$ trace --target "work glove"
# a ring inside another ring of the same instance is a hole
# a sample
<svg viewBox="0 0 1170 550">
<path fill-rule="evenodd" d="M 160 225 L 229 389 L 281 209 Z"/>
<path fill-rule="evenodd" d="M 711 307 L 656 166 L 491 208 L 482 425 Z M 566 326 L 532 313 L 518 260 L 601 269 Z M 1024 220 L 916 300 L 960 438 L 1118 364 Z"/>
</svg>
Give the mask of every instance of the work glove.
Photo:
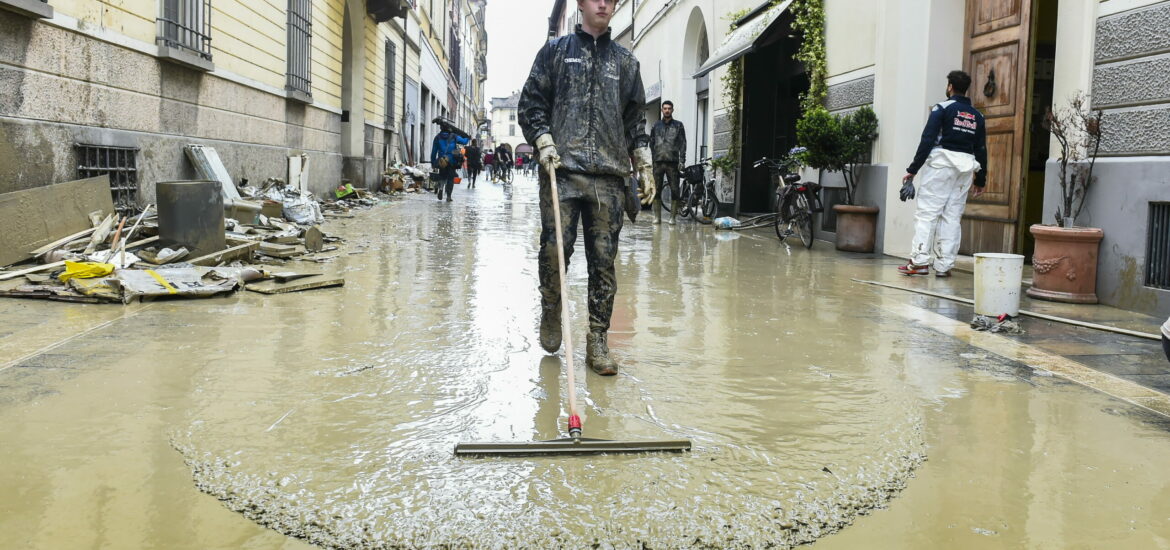
<svg viewBox="0 0 1170 550">
<path fill-rule="evenodd" d="M 913 179 L 906 179 L 900 191 L 900 200 L 903 202 L 914 199 L 916 195 L 915 188 L 913 184 Z"/>
<path fill-rule="evenodd" d="M 561 159 L 551 134 L 547 133 L 537 138 L 536 142 L 539 152 L 539 162 L 545 170 L 554 170 L 559 169 L 562 165 Z"/>
<path fill-rule="evenodd" d="M 650 205 L 654 200 L 656 196 L 656 188 L 654 179 L 653 166 L 650 149 L 647 147 L 639 147 L 634 150 L 634 166 L 641 183 L 638 195 L 643 205 Z"/>
</svg>

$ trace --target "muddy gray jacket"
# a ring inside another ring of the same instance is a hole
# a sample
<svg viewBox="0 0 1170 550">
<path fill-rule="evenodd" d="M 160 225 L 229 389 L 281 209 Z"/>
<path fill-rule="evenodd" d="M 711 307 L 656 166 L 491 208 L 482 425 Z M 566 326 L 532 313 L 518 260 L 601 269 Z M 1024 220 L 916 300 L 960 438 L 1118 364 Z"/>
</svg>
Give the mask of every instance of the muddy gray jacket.
<svg viewBox="0 0 1170 550">
<path fill-rule="evenodd" d="M 668 125 L 664 120 L 659 120 L 654 126 L 650 135 L 650 143 L 654 162 L 661 162 L 680 163 L 685 160 L 686 142 L 685 130 L 683 124 L 676 119 L 672 119 Z"/>
<path fill-rule="evenodd" d="M 644 92 L 638 61 L 629 50 L 612 41 L 608 32 L 595 39 L 578 25 L 575 33 L 547 42 L 537 55 L 519 101 L 519 120 L 526 142 L 534 144 L 540 135 L 551 133 L 566 172 L 626 177 L 631 171 L 630 157 L 634 148 L 649 145 L 645 131 Z"/>
</svg>

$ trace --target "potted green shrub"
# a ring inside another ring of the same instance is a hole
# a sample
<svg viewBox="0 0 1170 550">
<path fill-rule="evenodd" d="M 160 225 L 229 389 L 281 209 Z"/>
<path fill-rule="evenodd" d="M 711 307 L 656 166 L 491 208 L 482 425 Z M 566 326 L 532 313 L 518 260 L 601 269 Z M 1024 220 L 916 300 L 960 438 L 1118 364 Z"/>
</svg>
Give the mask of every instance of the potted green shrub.
<svg viewBox="0 0 1170 550">
<path fill-rule="evenodd" d="M 878 206 L 857 205 L 857 187 L 861 178 L 861 169 L 868 161 L 872 146 L 877 137 L 878 121 L 875 113 L 871 107 L 865 106 L 846 115 L 834 116 L 822 107 L 818 106 L 806 112 L 797 125 L 797 141 L 807 150 L 801 159 L 805 165 L 820 170 L 841 173 L 845 181 L 845 202 L 832 206 L 837 218 L 836 246 L 838 250 L 869 253 L 874 251 L 876 242 Z"/>
<path fill-rule="evenodd" d="M 1102 111 L 1092 111 L 1084 94 L 1079 94 L 1071 100 L 1066 108 L 1055 111 L 1047 109 L 1044 126 L 1060 146 L 1057 177 L 1061 192 L 1054 225 L 1034 224 L 1029 229 L 1035 240 L 1035 248 L 1032 260 L 1034 271 L 1033 284 L 1026 293 L 1033 298 L 1070 303 L 1097 303 L 1096 282 L 1098 251 L 1104 233 L 1100 228 L 1076 227 L 1076 220 L 1084 208 L 1088 191 L 1096 177 L 1093 173 L 1102 135 Z"/>
</svg>

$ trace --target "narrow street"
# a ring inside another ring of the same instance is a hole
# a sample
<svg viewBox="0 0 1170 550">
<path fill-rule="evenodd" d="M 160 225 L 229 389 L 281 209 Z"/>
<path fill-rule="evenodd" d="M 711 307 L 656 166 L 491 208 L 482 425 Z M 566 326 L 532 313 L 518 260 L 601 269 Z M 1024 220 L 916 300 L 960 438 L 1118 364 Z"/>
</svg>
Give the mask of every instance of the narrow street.
<svg viewBox="0 0 1170 550">
<path fill-rule="evenodd" d="M 457 188 L 452 204 L 421 193 L 331 222 L 324 229 L 347 240 L 332 261 L 311 267 L 347 277 L 343 288 L 267 297 L 245 292 L 218 299 L 119 305 L 84 305 L 8 300 L 0 313 L 0 548 L 384 548 L 399 547 L 572 548 L 718 548 L 787 546 L 816 541 L 813 548 L 1154 548 L 1170 546 L 1170 423 L 1167 418 L 980 347 L 1000 335 L 967 336 L 944 325 L 957 307 L 905 292 L 857 284 L 850 279 L 883 279 L 947 292 L 970 284 L 970 277 L 895 279 L 896 258 L 841 254 L 826 243 L 787 249 L 769 231 L 737 235 L 694 224 L 651 226 L 648 213 L 623 231 L 611 346 L 623 370 L 614 378 L 597 377 L 576 361 L 587 436 L 612 439 L 691 438 L 696 449 L 687 455 L 458 459 L 450 452 L 458 440 L 523 441 L 558 437 L 566 419 L 562 360 L 543 353 L 537 341 L 536 240 L 539 222 L 535 182 L 519 177 L 511 190 L 486 182 Z M 584 254 L 579 244 L 569 271 L 575 341 L 582 341 L 586 324 Z M 1068 333 L 1074 329 L 1029 320 L 1026 328 Z"/>
</svg>

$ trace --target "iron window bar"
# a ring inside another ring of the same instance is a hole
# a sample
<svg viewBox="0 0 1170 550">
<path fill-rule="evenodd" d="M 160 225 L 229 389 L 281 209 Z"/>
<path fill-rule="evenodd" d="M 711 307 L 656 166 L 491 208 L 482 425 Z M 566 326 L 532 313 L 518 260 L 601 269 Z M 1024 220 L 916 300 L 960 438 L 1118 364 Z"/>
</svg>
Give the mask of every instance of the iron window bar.
<svg viewBox="0 0 1170 550">
<path fill-rule="evenodd" d="M 1170 289 L 1170 203 L 1164 202 L 1150 203 L 1148 226 L 1146 265 L 1146 286 L 1161 289 Z"/>
<path fill-rule="evenodd" d="M 312 96 L 311 67 L 312 5 L 311 0 L 288 0 L 288 68 L 286 90 L 303 92 L 308 95 Z"/>
<path fill-rule="evenodd" d="M 208 61 L 212 60 L 210 30 L 211 0 L 163 0 L 162 16 L 158 18 L 158 33 L 157 40 L 165 46 L 188 51 Z"/>
<path fill-rule="evenodd" d="M 137 198 L 138 194 L 138 173 L 136 160 L 139 149 L 131 147 L 103 146 L 77 143 L 78 177 L 82 179 L 108 175 L 112 199 L 116 212 L 121 215 L 131 215 L 138 212 Z"/>
</svg>

